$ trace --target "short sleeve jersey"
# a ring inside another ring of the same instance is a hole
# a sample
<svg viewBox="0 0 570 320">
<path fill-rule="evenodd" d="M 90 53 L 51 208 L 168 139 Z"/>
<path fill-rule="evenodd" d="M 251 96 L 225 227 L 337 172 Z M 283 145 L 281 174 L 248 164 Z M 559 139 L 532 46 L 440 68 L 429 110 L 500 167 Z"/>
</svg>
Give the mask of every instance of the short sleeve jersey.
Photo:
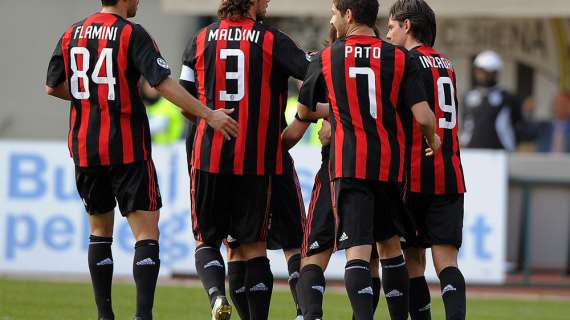
<svg viewBox="0 0 570 320">
<path fill-rule="evenodd" d="M 353 178 L 389 182 L 402 182 L 404 175 L 406 133 L 400 117 L 397 108 L 409 108 L 426 99 L 423 87 L 417 85 L 418 77 L 418 66 L 410 62 L 405 50 L 394 46 L 375 37 L 367 36 L 352 36 L 335 42 L 313 57 L 304 83 L 301 89 L 299 102 L 313 110 L 318 102 L 330 102 L 330 107 L 332 135 L 330 157 L 331 179 L 342 178 Z"/>
<path fill-rule="evenodd" d="M 284 152 L 281 141 L 281 129 L 285 125 L 283 115 L 286 105 L 289 78 L 303 79 L 309 63 L 308 55 L 295 44 L 290 38 L 278 30 L 250 19 L 237 20 L 222 20 L 202 29 L 188 45 L 184 54 L 181 76 L 181 83 L 193 94 L 212 109 L 236 109 L 231 116 L 238 121 L 240 130 L 239 136 L 227 142 L 220 133 L 214 131 L 202 120 L 198 120 L 193 147 L 192 166 L 205 172 L 239 175 L 283 174 Z"/>
<path fill-rule="evenodd" d="M 151 36 L 140 25 L 134 24 L 117 15 L 105 13 L 97 13 L 69 27 L 59 41 L 49 63 L 46 84 L 52 88 L 66 82 L 71 96 L 70 128 L 68 136 L 69 151 L 77 166 L 84 167 L 92 166 L 126 164 L 151 159 L 151 141 L 147 115 L 139 92 L 138 83 L 142 74 L 152 86 L 156 86 L 170 75 L 170 69 Z"/>
</svg>

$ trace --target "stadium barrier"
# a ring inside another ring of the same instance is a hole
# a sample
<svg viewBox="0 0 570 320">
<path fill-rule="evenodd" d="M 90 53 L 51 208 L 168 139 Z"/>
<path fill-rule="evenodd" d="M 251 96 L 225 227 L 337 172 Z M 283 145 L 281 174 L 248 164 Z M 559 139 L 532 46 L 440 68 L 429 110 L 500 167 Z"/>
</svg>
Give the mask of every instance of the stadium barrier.
<svg viewBox="0 0 570 320">
<path fill-rule="evenodd" d="M 0 273 L 37 274 L 87 274 L 88 268 L 86 259 L 89 231 L 87 217 L 75 188 L 74 169 L 66 144 L 62 142 L 38 142 L 0 141 L 0 265 Z M 504 153 L 491 151 L 465 150 L 462 155 L 468 191 L 465 201 L 464 242 L 460 255 L 460 264 L 468 283 L 502 284 L 506 277 L 507 157 Z M 155 147 L 153 150 L 164 206 L 161 212 L 161 275 L 166 276 L 174 273 L 195 274 L 193 254 L 194 248 L 189 211 L 190 205 L 189 186 L 184 143 L 168 147 Z M 315 174 L 321 164 L 320 148 L 300 145 L 292 150 L 307 208 Z M 127 221 L 116 214 L 114 243 L 115 275 L 130 275 L 132 268 L 133 239 Z M 343 251 L 334 255 L 327 271 L 327 277 L 342 279 L 345 263 Z M 269 253 L 275 277 L 287 277 L 287 267 L 283 255 L 279 250 Z M 435 271 L 429 267 L 428 278 L 435 280 Z"/>
</svg>

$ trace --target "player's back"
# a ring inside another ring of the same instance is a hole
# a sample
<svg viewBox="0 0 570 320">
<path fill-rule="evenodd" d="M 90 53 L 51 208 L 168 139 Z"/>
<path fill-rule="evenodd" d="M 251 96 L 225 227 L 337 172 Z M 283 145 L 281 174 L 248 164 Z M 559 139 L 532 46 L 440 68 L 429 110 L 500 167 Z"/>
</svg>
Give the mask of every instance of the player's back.
<svg viewBox="0 0 570 320">
<path fill-rule="evenodd" d="M 157 47 L 143 28 L 117 15 L 106 13 L 96 13 L 74 24 L 66 30 L 55 51 L 48 72 L 48 83 L 50 78 L 65 77 L 68 83 L 72 99 L 70 120 L 69 147 L 76 165 L 83 167 L 89 166 L 127 164 L 132 162 L 146 160 L 151 157 L 150 133 L 146 112 L 139 93 L 138 83 L 142 73 L 152 86 L 157 85 L 170 74 L 166 61 L 161 57 Z M 54 62 L 58 59 L 62 60 L 64 65 Z M 64 71 L 59 72 L 60 66 Z"/>
<path fill-rule="evenodd" d="M 331 173 L 334 178 L 345 177 L 384 181 L 402 181 L 404 165 L 404 147 L 405 137 L 397 110 L 401 84 L 404 78 L 406 63 L 406 55 L 404 51 L 375 37 L 367 36 L 351 36 L 346 39 L 335 42 L 331 47 L 324 49 L 321 55 L 323 72 L 327 86 L 332 109 L 331 123 L 336 129 L 331 144 Z"/>
<path fill-rule="evenodd" d="M 184 63 L 195 77 L 196 94 L 202 102 L 213 109 L 226 108 L 236 110 L 232 116 L 239 122 L 240 134 L 236 139 L 225 141 L 222 135 L 213 131 L 204 121 L 199 121 L 194 145 L 193 166 L 206 172 L 244 175 L 282 174 L 283 168 L 283 152 L 280 135 L 281 129 L 285 124 L 282 116 L 287 102 L 288 77 L 292 76 L 298 79 L 303 79 L 308 63 L 306 56 L 289 38 L 277 30 L 248 18 L 244 18 L 236 21 L 225 19 L 210 25 L 200 31 L 185 54 Z"/>
<path fill-rule="evenodd" d="M 441 150 L 433 157 L 425 157 L 424 152 L 427 145 L 420 129 L 412 119 L 410 127 L 406 128 L 409 133 L 408 147 L 409 167 L 409 186 L 411 191 L 433 194 L 465 193 L 465 185 L 461 163 L 458 137 L 458 101 L 456 93 L 456 75 L 451 61 L 434 49 L 428 46 L 419 46 L 409 52 L 410 59 L 418 66 L 428 102 L 436 117 L 437 134 L 441 137 L 442 143 Z"/>
</svg>

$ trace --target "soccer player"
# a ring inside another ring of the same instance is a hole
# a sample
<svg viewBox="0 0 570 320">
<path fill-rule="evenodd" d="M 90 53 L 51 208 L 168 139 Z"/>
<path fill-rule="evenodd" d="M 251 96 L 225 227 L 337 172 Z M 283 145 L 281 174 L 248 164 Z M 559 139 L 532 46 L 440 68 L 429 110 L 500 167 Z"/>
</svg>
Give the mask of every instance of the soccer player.
<svg viewBox="0 0 570 320">
<path fill-rule="evenodd" d="M 300 274 L 301 256 L 301 248 L 303 241 L 303 232 L 306 220 L 305 215 L 305 207 L 300 184 L 291 155 L 284 150 L 284 166 L 282 175 L 276 175 L 272 177 L 271 205 L 271 224 L 269 232 L 268 245 L 268 249 L 273 250 L 277 250 L 282 249 L 287 263 L 289 277 L 288 282 L 296 308 L 296 313 L 297 319 L 302 319 L 302 314 L 296 289 Z"/>
<path fill-rule="evenodd" d="M 322 306 L 324 293 L 326 286 L 324 274 L 334 249 L 335 237 L 335 222 L 332 205 L 329 172 L 329 166 L 331 131 L 330 122 L 328 118 L 323 121 L 321 129 L 318 134 L 322 147 L 322 164 L 316 175 L 311 198 L 307 220 L 304 231 L 304 239 L 302 248 L 301 271 L 297 290 L 299 299 L 302 304 L 304 319 L 315 319 L 322 318 L 323 314 Z M 282 135 L 284 145 L 287 150 L 299 142 L 312 122 L 302 120 L 297 115 L 295 119 L 286 129 Z M 377 250 L 373 249 L 370 265 L 373 293 L 373 307 L 375 311 L 379 301 L 381 284 L 378 267 L 379 263 Z M 329 36 L 325 43 L 325 48 L 336 40 L 337 34 L 336 29 L 331 25 Z M 375 35 L 379 34 L 375 29 Z"/>
<path fill-rule="evenodd" d="M 442 54 L 432 48 L 436 37 L 436 21 L 434 12 L 424 0 L 398 0 L 390 9 L 387 39 L 394 44 L 402 46 L 410 51 L 410 58 L 420 65 L 418 81 L 422 83 L 427 95 L 429 104 L 437 119 L 437 134 L 442 137 L 442 151 L 433 158 L 425 157 L 422 150 L 427 146 L 415 124 L 407 128 L 411 137 L 407 155 L 409 159 L 407 169 L 408 185 L 406 205 L 416 221 L 419 241 L 405 250 L 406 260 L 410 276 L 410 314 L 413 320 L 420 319 L 430 319 L 430 293 L 424 276 L 425 268 L 425 248 L 431 248 L 436 271 L 439 277 L 447 319 L 466 319 L 466 304 L 465 281 L 457 263 L 458 251 L 462 242 L 465 185 L 460 156 L 458 137 L 458 101 L 456 95 L 456 75 L 451 62 Z"/>
<path fill-rule="evenodd" d="M 330 101 L 330 108 L 332 131 L 330 174 L 333 181 L 332 200 L 339 222 L 336 234 L 336 241 L 339 249 L 346 249 L 345 284 L 356 320 L 373 318 L 373 292 L 369 264 L 373 242 L 377 243 L 383 271 L 383 281 L 392 319 L 406 319 L 408 312 L 408 276 L 393 218 L 399 206 L 398 183 L 402 182 L 404 174 L 405 133 L 396 109 L 410 108 L 432 150 L 426 150 L 430 155 L 439 149 L 439 137 L 434 133 L 435 117 L 425 100 L 422 88 L 417 86 L 417 67 L 407 59 L 406 52 L 375 37 L 373 29 L 379 9 L 378 0 L 333 0 L 331 22 L 336 28 L 339 40 L 312 59 L 300 94 L 298 111 L 301 119 L 310 120 L 322 114 L 316 103 Z"/>
<path fill-rule="evenodd" d="M 187 88 L 195 91 L 202 102 L 213 109 L 237 108 L 235 115 L 240 127 L 240 133 L 237 139 L 224 142 L 223 137 L 206 127 L 203 121 L 198 122 L 192 156 L 192 214 L 193 230 L 197 245 L 195 257 L 197 271 L 211 302 L 213 315 L 225 320 L 232 313 L 225 297 L 225 277 L 224 262 L 219 250 L 219 243 L 224 239 L 231 249 L 228 266 L 230 294 L 238 312 L 243 319 L 267 319 L 273 283 L 273 278 L 266 254 L 268 230 L 270 220 L 271 176 L 284 174 L 284 154 L 281 140 L 282 116 L 286 101 L 288 78 L 292 76 L 298 79 L 304 78 L 308 64 L 306 54 L 294 44 L 292 40 L 281 32 L 259 22 L 265 17 L 269 0 L 222 0 L 218 12 L 219 21 L 201 30 L 188 46 L 184 54 L 184 63 L 181 78 Z"/>
<path fill-rule="evenodd" d="M 151 156 L 150 134 L 148 120 L 137 86 L 141 74 L 165 97 L 180 106 L 187 114 L 199 117 L 227 138 L 238 135 L 238 124 L 227 115 L 231 110 L 218 111 L 214 112 L 201 104 L 169 77 L 170 69 L 149 34 L 139 25 L 131 23 L 127 19 L 136 16 L 138 0 L 102 0 L 102 10 L 70 26 L 59 40 L 49 64 L 46 85 L 46 93 L 71 102 L 70 132 L 68 136 L 69 150 L 75 163 L 77 189 L 89 214 L 90 236 L 88 259 L 99 319 L 114 319 L 111 298 L 113 263 L 111 247 L 113 231 L 114 209 L 118 201 L 121 214 L 127 218 L 136 239 L 133 270 L 137 291 L 136 319 L 152 319 L 152 311 L 155 289 L 160 266 L 158 221 L 161 198 L 154 165 Z"/>
</svg>

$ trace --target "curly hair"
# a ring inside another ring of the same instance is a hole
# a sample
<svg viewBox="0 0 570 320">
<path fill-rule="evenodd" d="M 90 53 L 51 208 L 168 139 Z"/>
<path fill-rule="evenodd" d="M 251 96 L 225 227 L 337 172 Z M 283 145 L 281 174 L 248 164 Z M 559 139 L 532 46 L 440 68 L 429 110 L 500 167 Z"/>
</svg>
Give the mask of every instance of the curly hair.
<svg viewBox="0 0 570 320">
<path fill-rule="evenodd" d="M 238 20 L 244 17 L 248 17 L 248 12 L 253 4 L 253 0 L 222 0 L 219 7 L 218 12 L 218 18 L 221 19 Z"/>
</svg>

